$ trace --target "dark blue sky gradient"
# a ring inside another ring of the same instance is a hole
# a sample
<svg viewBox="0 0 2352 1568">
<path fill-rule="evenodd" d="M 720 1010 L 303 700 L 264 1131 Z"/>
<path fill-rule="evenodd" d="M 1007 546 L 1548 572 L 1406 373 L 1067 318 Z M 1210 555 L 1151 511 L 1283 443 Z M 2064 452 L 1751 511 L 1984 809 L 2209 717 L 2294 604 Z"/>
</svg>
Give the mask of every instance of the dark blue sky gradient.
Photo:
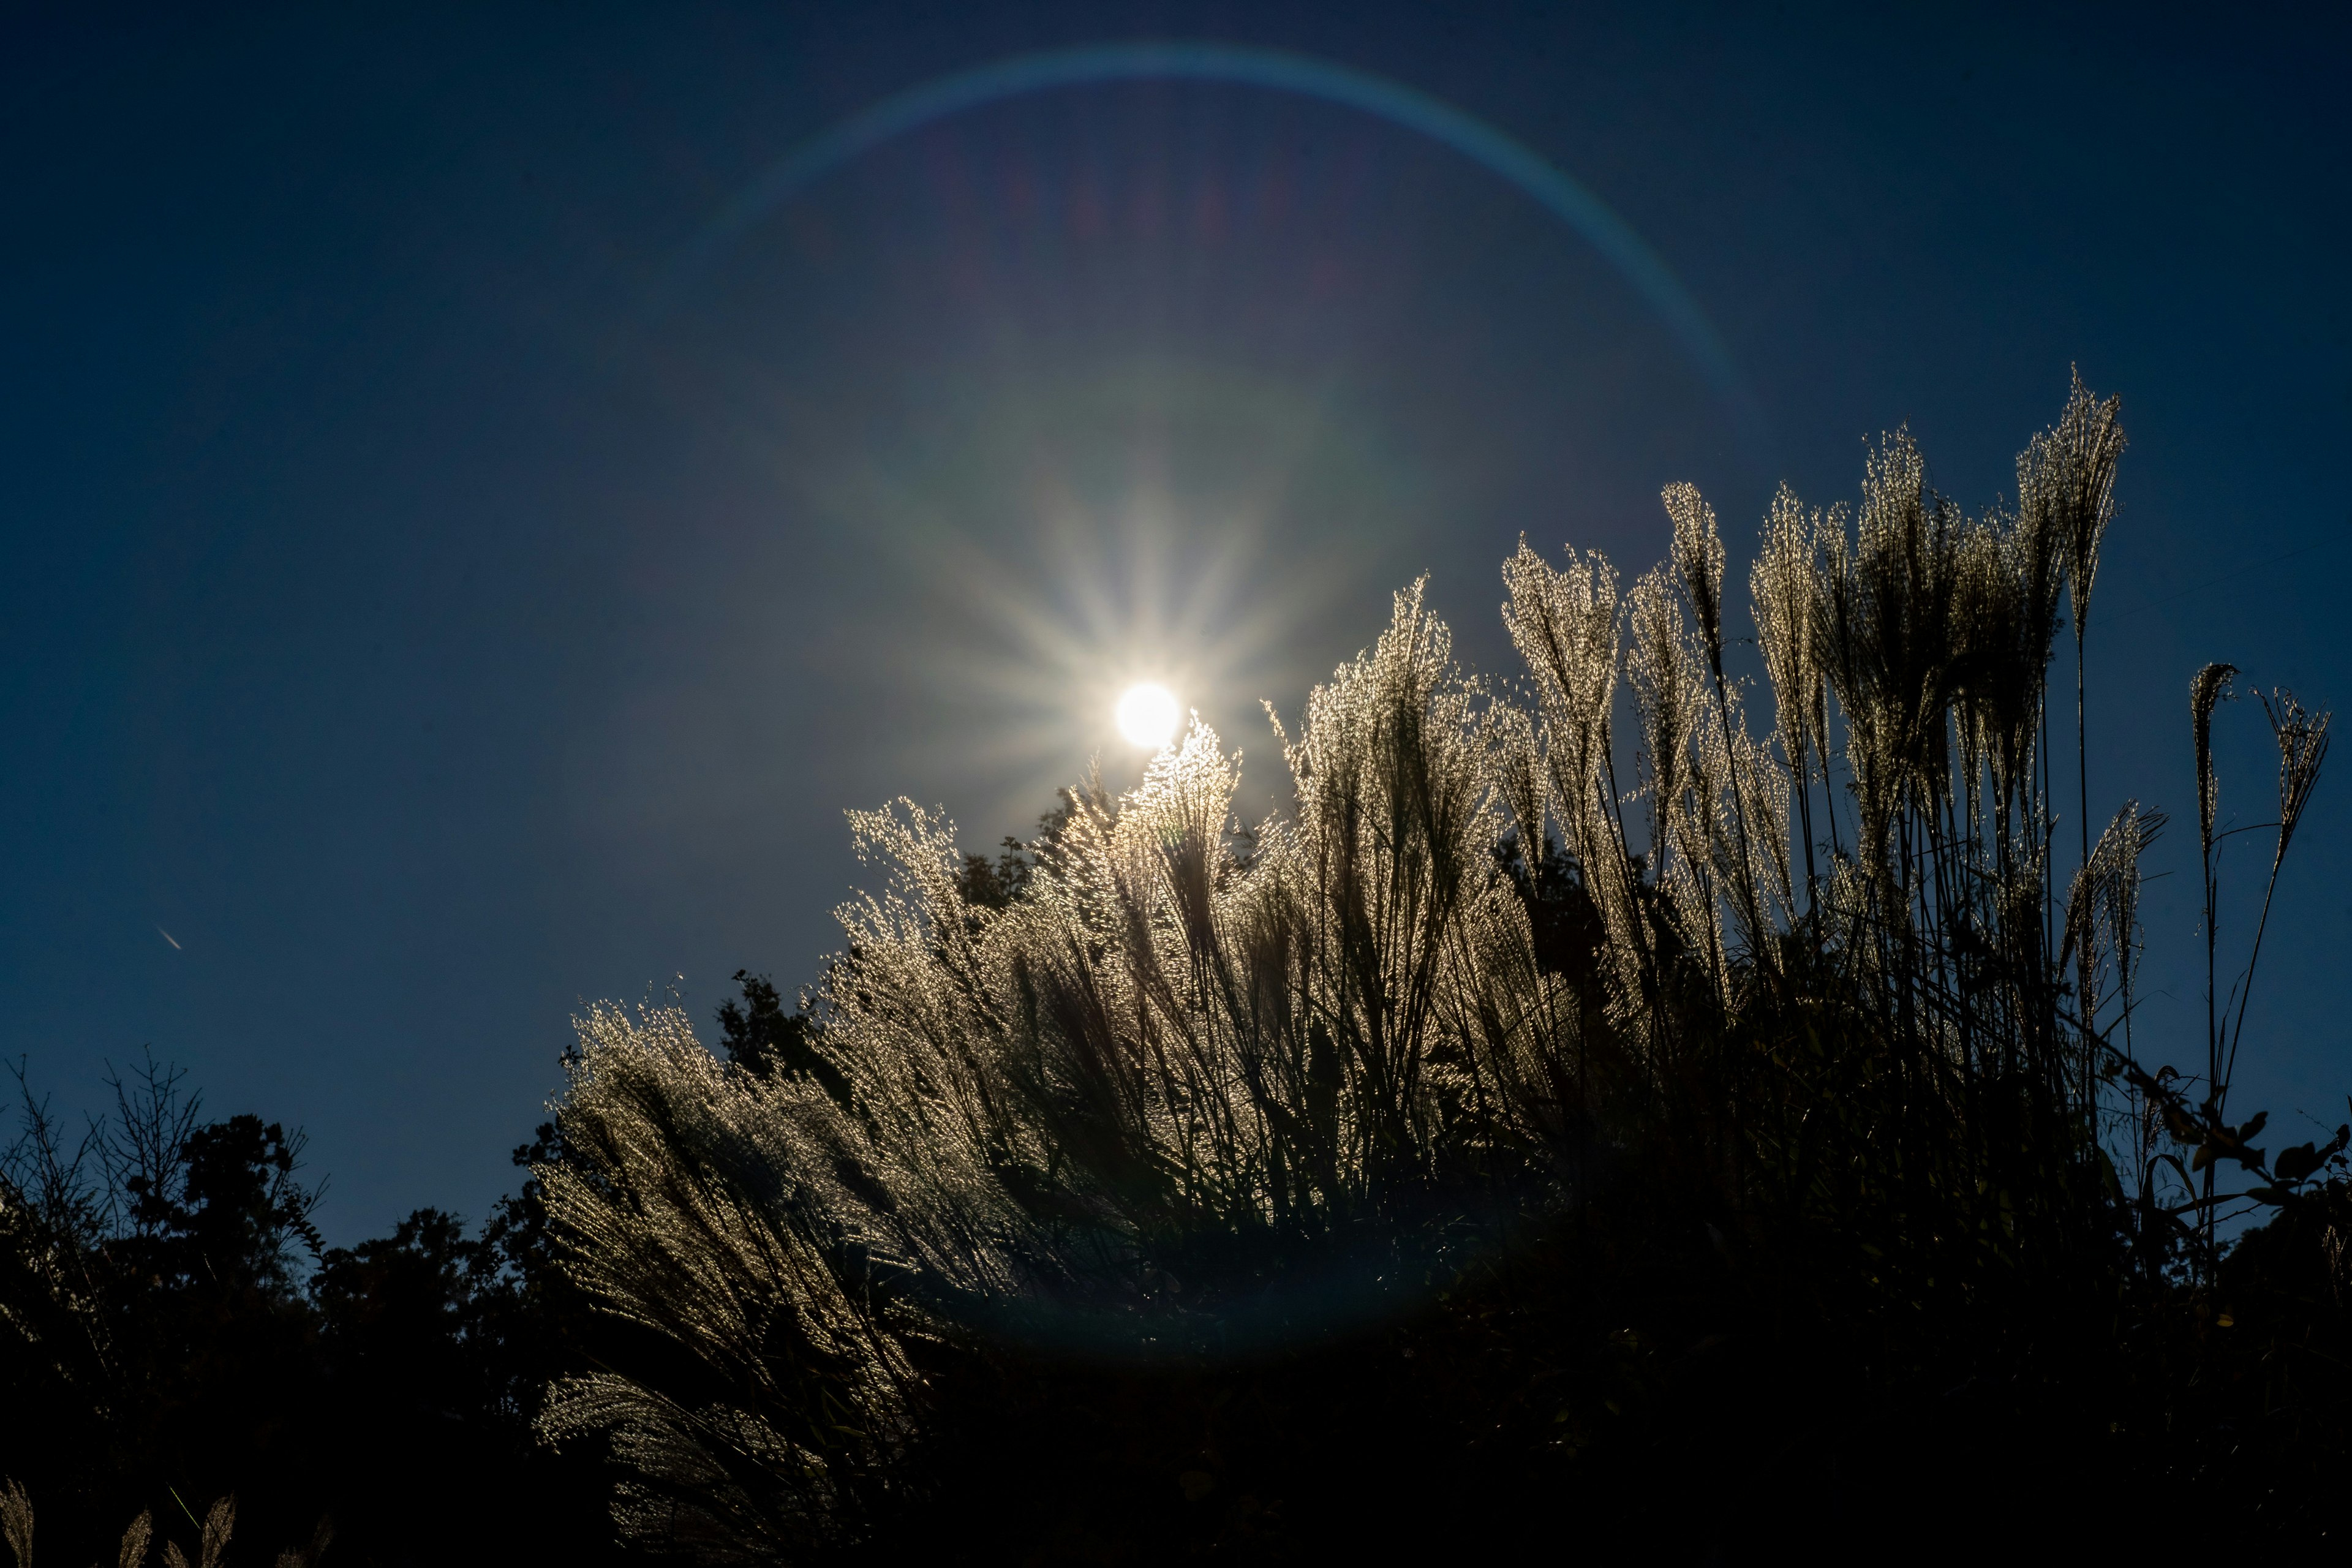
<svg viewBox="0 0 2352 1568">
<path fill-rule="evenodd" d="M 1423 569 L 1471 663 L 1506 671 L 1497 566 L 1516 538 L 1605 548 L 1631 578 L 1663 552 L 1662 483 L 1699 481 L 1740 554 L 1777 479 L 1823 504 L 1855 493 L 1864 436 L 1907 421 L 1946 489 L 1975 510 L 2010 488 L 2012 454 L 2060 405 L 2069 364 L 2123 398 L 2133 443 L 2091 622 L 2094 814 L 2132 793 L 2192 824 L 2185 685 L 2213 657 L 2318 701 L 2352 701 L 2343 633 L 2351 384 L 2344 23 L 2323 12 L 2024 9 L 1913 23 L 1809 9 L 958 6 L 366 8 L 16 14 L 0 62 L 10 217 L 0 259 L 1 582 L 0 1047 L 65 1105 L 97 1104 L 102 1071 L 150 1045 L 231 1109 L 306 1126 L 332 1240 L 381 1231 L 418 1204 L 481 1215 L 555 1082 L 569 1016 L 587 1000 L 682 994 L 706 1020 L 739 965 L 810 981 L 835 941 L 827 912 L 859 879 L 839 813 L 904 793 L 948 805 L 975 847 L 1025 826 L 1097 747 L 1119 770 L 1107 698 L 1131 675 L 1163 674 L 1251 757 L 1250 788 L 1276 787 L 1258 697 L 1295 713 L 1309 682 L 1377 635 L 1391 591 Z M 666 310 L 650 307 L 664 269 L 763 168 L 887 93 L 1022 52 L 1144 37 L 1223 40 L 1315 55 L 1437 95 L 1518 139 L 1591 189 L 1664 258 L 1725 341 L 1770 432 L 1759 455 L 1624 278 L 1526 195 L 1455 153 L 1356 111 L 1237 85 L 1122 83 L 1061 89 L 980 108 L 861 154 L 747 230 Z M 2342 1120 L 2352 1065 L 2336 970 L 2352 917 L 2352 783 L 2327 778 L 2280 894 L 2237 1100 L 2290 1131 Z M 2201 1023 L 2191 825 L 2154 852 L 2147 1035 L 2185 1065 Z M 2251 703 L 2225 711 L 2224 808 L 2259 821 L 2273 791 L 2267 737 Z"/>
</svg>

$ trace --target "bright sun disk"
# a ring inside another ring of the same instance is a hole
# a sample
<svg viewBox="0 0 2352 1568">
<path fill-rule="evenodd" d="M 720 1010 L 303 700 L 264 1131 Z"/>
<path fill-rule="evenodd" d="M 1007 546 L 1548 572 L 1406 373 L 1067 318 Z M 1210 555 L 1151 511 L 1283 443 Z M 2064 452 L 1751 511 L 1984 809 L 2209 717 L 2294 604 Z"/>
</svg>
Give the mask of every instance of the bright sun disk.
<svg viewBox="0 0 2352 1568">
<path fill-rule="evenodd" d="M 1181 715 L 1176 698 L 1163 687 L 1154 684 L 1140 684 L 1129 689 L 1118 700 L 1116 711 L 1117 724 L 1124 738 L 1137 746 L 1157 750 L 1167 745 L 1174 736 Z"/>
</svg>

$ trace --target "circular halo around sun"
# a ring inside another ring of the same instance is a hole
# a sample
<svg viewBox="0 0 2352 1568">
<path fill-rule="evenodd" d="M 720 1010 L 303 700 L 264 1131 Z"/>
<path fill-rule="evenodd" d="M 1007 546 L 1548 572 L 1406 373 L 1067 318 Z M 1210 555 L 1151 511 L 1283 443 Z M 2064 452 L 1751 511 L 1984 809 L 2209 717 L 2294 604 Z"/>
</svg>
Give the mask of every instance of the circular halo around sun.
<svg viewBox="0 0 2352 1568">
<path fill-rule="evenodd" d="M 1133 745 L 1154 750 L 1164 748 L 1174 737 L 1181 717 L 1177 699 L 1164 687 L 1148 683 L 1132 686 L 1120 698 L 1116 708 L 1116 720 L 1121 734 Z"/>
</svg>

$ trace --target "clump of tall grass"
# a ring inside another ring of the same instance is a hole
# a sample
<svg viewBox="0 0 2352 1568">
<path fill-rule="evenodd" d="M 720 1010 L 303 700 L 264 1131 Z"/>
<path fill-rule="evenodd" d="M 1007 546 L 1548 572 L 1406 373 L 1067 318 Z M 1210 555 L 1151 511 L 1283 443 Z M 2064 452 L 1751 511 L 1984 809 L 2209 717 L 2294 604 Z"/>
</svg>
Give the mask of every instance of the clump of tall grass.
<svg viewBox="0 0 2352 1568">
<path fill-rule="evenodd" d="M 2063 854 L 2052 784 L 2050 668 L 2067 607 L 2076 632 L 2079 777 L 2084 630 L 2124 443 L 2116 408 L 2075 384 L 2059 421 L 2019 458 L 2016 502 L 1971 517 L 1935 490 L 1906 432 L 1871 450 L 1857 509 L 1773 499 L 1748 580 L 1770 717 L 1727 663 L 1727 553 L 1714 511 L 1692 486 L 1668 488 L 1669 560 L 1628 585 L 1598 551 L 1549 561 L 1525 543 L 1505 565 L 1505 623 L 1527 671 L 1510 689 L 1465 676 L 1418 584 L 1397 595 L 1389 629 L 1273 731 L 1294 786 L 1287 810 L 1251 826 L 1234 815 L 1242 759 L 1199 721 L 1129 795 L 1073 788 L 1014 897 L 975 902 L 948 822 L 908 802 L 851 821 L 884 886 L 839 911 L 848 942 L 810 1001 L 824 1074 L 723 1067 L 675 1010 L 592 1011 L 561 1115 L 570 1159 L 541 1172 L 570 1272 L 616 1324 L 610 1371 L 561 1388 L 541 1424 L 556 1441 L 602 1432 L 635 1472 L 619 1517 L 639 1539 L 746 1559 L 858 1538 L 914 1488 L 939 1348 L 1041 1337 L 1101 1352 L 1185 1354 L 1308 1321 L 1315 1291 L 1408 1305 L 1413 1279 L 1444 1283 L 1507 1233 L 1628 1204 L 1705 1233 L 1721 1256 L 1773 1258 L 1882 1327 L 1942 1300 L 1970 1322 L 2128 1287 L 2210 1287 L 2221 1258 L 2219 1162 L 2252 1173 L 2254 1201 L 2295 1204 L 2346 1142 L 2267 1160 L 2222 1120 L 2245 1012 L 2217 1004 L 2201 1096 L 2133 1056 L 2142 855 L 2165 819 L 2127 800 L 2096 838 Z M 2283 763 L 2274 878 L 2324 758 L 2327 721 L 2280 693 L 2270 704 Z M 2210 889 L 2215 821 L 2209 741 L 2217 666 L 2192 699 Z"/>
<path fill-rule="evenodd" d="M 25 1488 L 12 1478 L 0 1491 L 0 1536 L 5 1536 L 18 1568 L 33 1568 L 34 1510 Z M 236 1510 L 234 1496 L 215 1500 L 200 1524 L 190 1512 L 190 1522 L 197 1527 L 197 1545 L 193 1568 L 218 1568 L 234 1531 Z M 152 1511 L 142 1510 L 123 1531 L 116 1554 L 118 1568 L 144 1568 L 154 1532 Z M 308 1547 L 280 1552 L 276 1568 L 313 1568 L 333 1535 L 331 1523 L 323 1517 Z M 165 1540 L 161 1553 L 166 1568 L 192 1568 L 191 1558 L 176 1542 Z"/>
</svg>

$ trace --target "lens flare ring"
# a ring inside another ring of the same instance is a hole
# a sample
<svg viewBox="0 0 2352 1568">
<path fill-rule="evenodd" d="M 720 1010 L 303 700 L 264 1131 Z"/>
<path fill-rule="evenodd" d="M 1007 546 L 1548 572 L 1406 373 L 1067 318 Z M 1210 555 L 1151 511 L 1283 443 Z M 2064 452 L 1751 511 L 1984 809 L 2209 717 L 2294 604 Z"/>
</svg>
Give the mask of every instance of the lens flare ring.
<svg viewBox="0 0 2352 1568">
<path fill-rule="evenodd" d="M 655 289 L 651 308 L 659 314 L 734 240 L 784 199 L 865 152 L 954 114 L 1041 90 L 1129 80 L 1175 80 L 1255 87 L 1337 104 L 1427 136 L 1511 184 L 1591 243 L 1645 301 L 1710 384 L 1743 445 L 1760 460 L 1771 445 L 1761 410 L 1711 321 L 1657 252 L 1601 198 L 1547 158 L 1501 130 L 1442 99 L 1374 73 L 1287 51 L 1203 42 L 1139 42 L 1087 47 L 1015 57 L 930 81 L 883 99 L 805 142 L 754 178 L 678 252 Z"/>
</svg>

